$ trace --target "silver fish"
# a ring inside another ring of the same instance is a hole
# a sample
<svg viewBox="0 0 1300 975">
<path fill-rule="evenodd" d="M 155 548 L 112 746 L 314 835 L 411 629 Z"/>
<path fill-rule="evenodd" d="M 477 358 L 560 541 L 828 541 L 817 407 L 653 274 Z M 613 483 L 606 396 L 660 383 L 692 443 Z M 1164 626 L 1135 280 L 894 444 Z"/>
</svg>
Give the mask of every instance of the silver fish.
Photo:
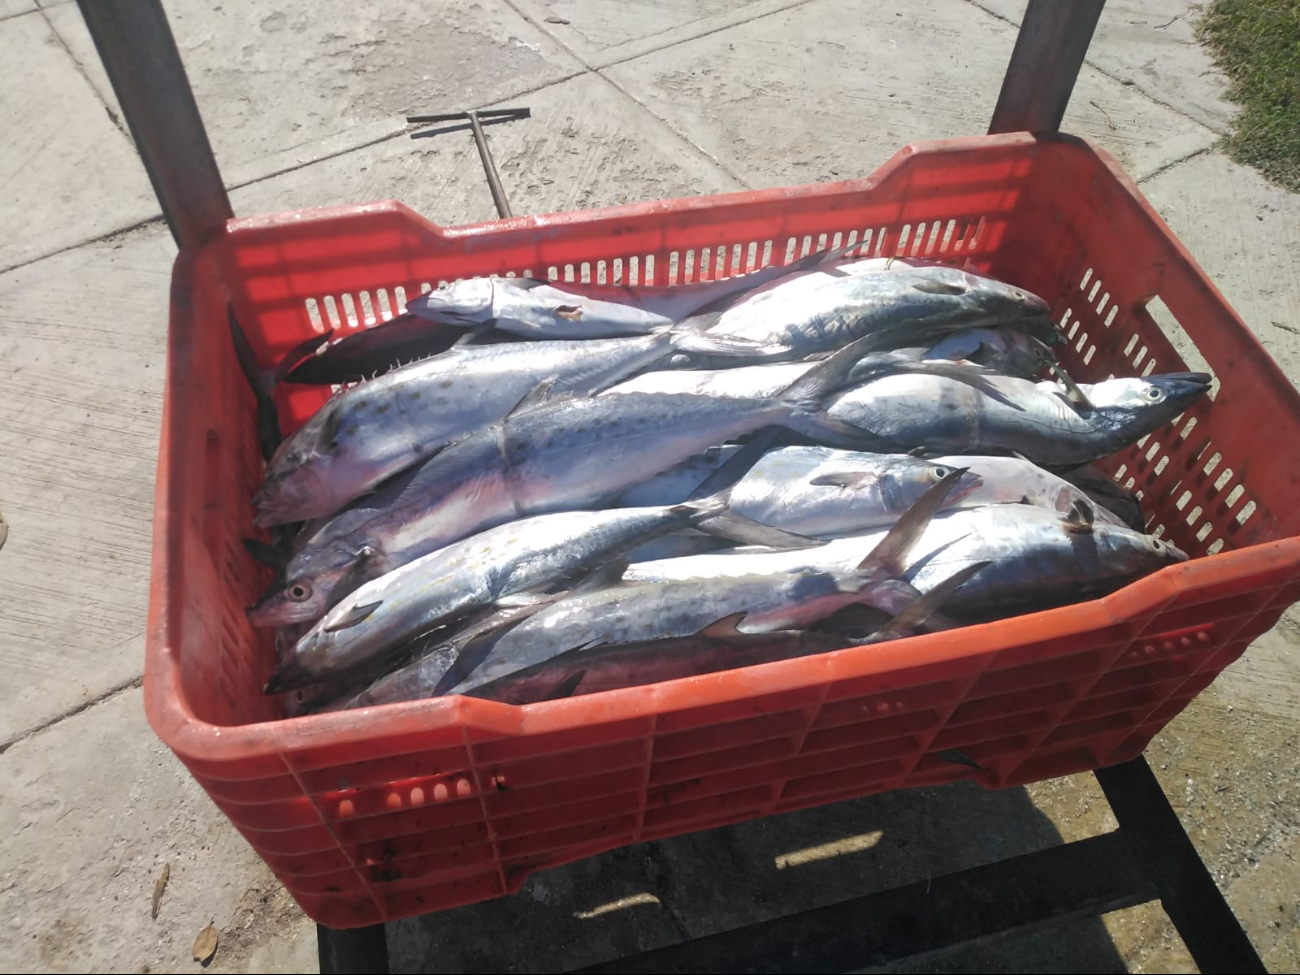
<svg viewBox="0 0 1300 975">
<path fill-rule="evenodd" d="M 1088 500 L 1088 495 L 1067 481 L 1023 459 L 1006 456 L 952 455 L 921 459 L 907 456 L 855 452 L 815 446 L 788 446 L 767 451 L 730 491 L 731 510 L 761 523 L 810 536 L 846 534 L 889 525 L 926 487 L 957 467 L 968 467 L 967 489 L 957 489 L 949 499 L 948 507 L 974 507 L 987 504 L 1021 502 L 1068 513 L 1077 500 Z M 678 503 L 686 499 L 741 448 L 735 445 L 696 457 L 624 493 L 618 503 Z M 661 555 L 645 545 L 636 551 L 633 561 L 672 557 L 665 545 Z M 1116 525 L 1124 523 L 1106 510 L 1097 509 L 1097 520 Z"/>
<path fill-rule="evenodd" d="M 357 588 L 331 608 L 281 659 L 266 692 L 278 693 L 362 666 L 439 625 L 507 599 L 564 580 L 618 556 L 646 539 L 689 525 L 736 540 L 782 544 L 807 541 L 750 523 L 728 512 L 725 494 L 700 501 L 668 507 L 562 512 L 526 518 L 493 528 L 423 556 Z"/>
<path fill-rule="evenodd" d="M 272 525 L 329 515 L 396 473 L 419 462 L 466 434 L 499 420 L 543 380 L 554 380 L 553 390 L 594 391 L 661 359 L 675 348 L 705 346 L 717 348 L 716 340 L 685 329 L 645 337 L 582 342 L 543 342 L 456 348 L 338 393 L 278 449 L 268 465 L 265 480 L 253 499 L 259 525 Z"/>
<path fill-rule="evenodd" d="M 788 357 L 799 358 L 826 352 L 877 331 L 914 327 L 928 331 L 917 333 L 933 336 L 935 330 L 952 331 L 999 324 L 1027 329 L 1045 340 L 1055 332 L 1045 301 L 1014 286 L 968 271 L 941 265 L 915 266 L 898 265 L 869 273 L 846 273 L 840 268 L 813 271 L 776 281 L 717 314 L 709 333 L 748 339 L 766 347 L 785 349 Z M 917 344 L 897 341 L 896 346 Z"/>
<path fill-rule="evenodd" d="M 1185 561 L 1188 556 L 1171 543 L 1118 526 L 1097 523 L 1086 501 L 1067 514 L 1029 505 L 1003 504 L 949 511 L 936 516 L 912 548 L 913 556 L 904 578 L 923 593 L 963 566 L 988 561 L 990 565 L 952 597 L 944 611 L 963 618 L 997 618 L 1104 595 L 1165 566 Z M 628 584 L 699 578 L 740 578 L 756 573 L 842 571 L 862 561 L 885 537 L 885 533 L 874 532 L 837 539 L 817 548 L 779 552 L 736 550 L 630 565 L 624 577 Z"/>
<path fill-rule="evenodd" d="M 889 613 L 877 613 L 881 623 L 856 624 L 851 635 L 813 630 L 793 630 L 754 634 L 738 632 L 729 620 L 711 626 L 702 634 L 680 639 L 658 639 L 631 644 L 579 648 L 475 688 L 470 695 L 518 705 L 720 672 L 764 663 L 816 655 L 864 643 L 876 643 L 906 635 L 929 626 L 934 613 L 956 590 L 984 567 L 972 565 L 918 599 L 910 592 L 902 597 L 908 605 L 891 619 Z M 435 683 L 421 685 L 425 697 L 436 689 Z"/>
<path fill-rule="evenodd" d="M 827 448 L 792 446 L 768 452 L 731 490 L 731 508 L 756 521 L 808 536 L 831 536 L 891 525 L 929 489 L 965 463 L 948 464 L 903 456 L 840 451 Z M 984 482 L 973 468 L 962 475 L 945 499 L 944 507 L 956 506 L 980 492 Z"/>
<path fill-rule="evenodd" d="M 901 574 L 905 557 L 939 506 L 959 482 L 964 471 L 958 469 L 928 490 L 908 511 L 866 557 L 848 571 L 819 571 L 738 576 L 720 579 L 699 578 L 637 586 L 619 586 L 563 600 L 536 613 L 492 640 L 485 653 L 466 650 L 453 671 L 459 675 L 473 668 L 449 693 L 462 693 L 580 647 L 727 633 L 759 633 L 804 627 L 852 603 L 865 602 L 892 614 L 899 611 L 893 587 L 882 605 L 878 585 Z"/>
<path fill-rule="evenodd" d="M 425 319 L 456 327 L 489 327 L 526 338 L 559 339 L 584 339 L 649 334 L 771 282 L 836 259 L 848 250 L 817 252 L 783 266 L 773 265 L 733 278 L 671 286 L 632 286 L 574 282 L 562 283 L 529 278 L 479 277 L 461 280 L 408 301 L 407 312 Z"/>
<path fill-rule="evenodd" d="M 471 534 L 529 515 L 591 507 L 717 443 L 771 425 L 787 426 L 820 441 L 852 446 L 862 432 L 824 419 L 821 398 L 838 385 L 857 353 L 849 346 L 800 379 L 779 397 L 766 400 L 648 394 L 563 399 L 522 410 L 455 443 L 365 502 L 370 507 L 346 511 L 317 531 L 288 563 L 284 580 L 248 612 L 257 626 L 318 619 L 338 598 L 334 591 L 341 585 L 353 587 Z"/>
<path fill-rule="evenodd" d="M 1144 378 L 1113 379 L 1083 387 L 1094 408 L 1080 411 L 1057 385 L 1006 377 L 985 377 L 977 384 L 941 376 L 911 375 L 888 376 L 839 395 L 832 406 L 831 415 L 908 448 L 920 447 L 943 452 L 1014 451 L 1044 466 L 1072 466 L 1087 463 L 1124 447 L 1172 420 L 1208 391 L 1212 377 L 1202 373 L 1180 373 Z"/>
</svg>

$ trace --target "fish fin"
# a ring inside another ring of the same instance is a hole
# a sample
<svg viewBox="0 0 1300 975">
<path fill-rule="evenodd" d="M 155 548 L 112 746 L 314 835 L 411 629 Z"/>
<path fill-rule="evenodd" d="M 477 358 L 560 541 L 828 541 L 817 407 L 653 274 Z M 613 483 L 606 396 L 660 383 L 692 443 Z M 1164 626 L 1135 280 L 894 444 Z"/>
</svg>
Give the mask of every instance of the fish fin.
<svg viewBox="0 0 1300 975">
<path fill-rule="evenodd" d="M 841 259 L 867 246 L 866 240 L 862 240 L 838 248 L 813 252 L 793 261 L 779 269 L 781 273 L 773 281 L 792 274 L 815 269 L 824 263 Z M 739 301 L 749 289 L 743 289 L 718 298 L 696 309 L 690 318 L 712 315 L 716 322 L 716 316 Z M 753 274 L 773 267 L 769 263 L 746 274 Z M 838 273 L 837 269 L 827 268 L 826 273 Z"/>
<path fill-rule="evenodd" d="M 905 512 L 865 559 L 857 567 L 859 571 L 879 569 L 892 576 L 900 575 L 904 567 L 903 560 L 922 534 L 935 514 L 969 469 L 964 467 L 954 469 L 933 485 Z"/>
<path fill-rule="evenodd" d="M 783 427 L 770 426 L 761 429 L 752 434 L 748 442 L 700 483 L 686 500 L 690 502 L 721 494 L 733 488 L 769 450 L 779 446 L 778 440 L 788 432 Z"/>
<path fill-rule="evenodd" d="M 566 595 L 571 596 L 580 595 L 616 586 L 620 584 L 630 564 L 628 559 L 620 557 L 604 563 L 591 571 L 572 587 Z"/>
<path fill-rule="evenodd" d="M 737 628 L 747 614 L 743 612 L 739 612 L 714 621 L 699 631 L 696 635 L 701 637 L 716 638 L 732 638 L 745 635 Z"/>
<path fill-rule="evenodd" d="M 506 415 L 506 419 L 531 410 L 564 397 L 566 393 L 557 393 L 554 388 L 558 381 L 558 376 L 552 376 L 543 380 L 521 398 L 518 402 Z"/>
<path fill-rule="evenodd" d="M 963 752 L 957 749 L 946 749 L 932 753 L 937 757 L 948 762 L 969 767 L 981 771 L 985 771 L 984 767 Z"/>
<path fill-rule="evenodd" d="M 1076 499 L 1072 505 L 1063 522 L 1063 526 L 1066 532 L 1072 534 L 1092 534 L 1094 530 L 1095 514 L 1091 505 L 1082 499 Z"/>
<path fill-rule="evenodd" d="M 431 697 L 447 694 L 472 677 L 475 670 L 489 654 L 497 638 L 557 599 L 558 595 L 550 599 L 541 598 L 527 605 L 500 608 L 496 607 L 472 617 L 470 621 L 449 637 L 440 641 L 434 649 L 447 649 L 456 653 L 456 659 L 439 679 L 432 692 Z"/>
<path fill-rule="evenodd" d="M 829 356 L 821 360 L 778 394 L 781 400 L 797 404 L 806 408 L 813 405 L 819 405 L 845 383 L 853 367 L 863 356 L 867 339 L 859 339 L 842 347 Z"/>
<path fill-rule="evenodd" d="M 452 348 L 456 348 L 484 344 L 484 340 L 495 331 L 494 323 L 490 322 L 476 325 L 468 329 L 452 344 Z"/>
<path fill-rule="evenodd" d="M 653 371 L 661 360 L 672 354 L 674 350 L 672 334 L 668 331 L 661 331 L 655 336 L 659 343 L 656 355 L 630 366 L 625 362 L 620 362 L 616 365 L 593 373 L 582 383 L 579 389 L 565 392 L 570 396 L 580 394 L 593 396 L 605 391 L 627 380 L 633 375 L 646 371 Z"/>
<path fill-rule="evenodd" d="M 526 589 L 517 592 L 506 594 L 496 599 L 494 605 L 499 608 L 510 609 L 536 606 L 540 602 L 554 602 L 554 596 L 531 589 Z"/>
<path fill-rule="evenodd" d="M 1066 389 L 1066 398 L 1078 412 L 1093 412 L 1095 407 L 1081 387 L 1076 383 L 1065 369 L 1058 362 L 1053 362 L 1051 366 L 1052 371 Z"/>
<path fill-rule="evenodd" d="M 823 545 L 824 541 L 766 525 L 730 510 L 705 515 L 694 523 L 697 529 L 711 535 L 744 545 L 755 545 L 773 548 L 803 548 Z"/>
<path fill-rule="evenodd" d="M 583 669 L 570 674 L 540 700 L 545 701 L 558 700 L 572 696 L 585 676 L 587 670 Z"/>
<path fill-rule="evenodd" d="M 270 460 L 284 438 L 279 423 L 278 409 L 271 395 L 275 385 L 274 373 L 263 369 L 258 362 L 254 351 L 236 317 L 232 305 L 228 305 L 228 324 L 238 363 L 255 397 L 258 441 L 264 460 Z"/>
<path fill-rule="evenodd" d="M 832 486 L 844 489 L 856 489 L 873 480 L 877 477 L 867 472 L 855 471 L 844 471 L 824 474 L 811 479 L 808 483 L 815 486 Z"/>
<path fill-rule="evenodd" d="M 928 294 L 953 296 L 965 294 L 969 289 L 953 283 L 925 278 L 921 278 L 911 282 L 910 286 L 915 290 Z"/>
<path fill-rule="evenodd" d="M 904 374 L 934 375 L 954 379 L 985 391 L 989 384 L 982 377 L 999 375 L 996 370 L 965 359 L 939 358 L 925 358 L 924 353 L 917 350 L 904 349 L 869 351 L 864 353 L 852 367 L 847 378 L 848 383 L 855 387 L 885 376 Z"/>
<path fill-rule="evenodd" d="M 370 603 L 357 605 L 353 608 L 339 620 L 328 625 L 323 628 L 325 632 L 335 632 L 350 628 L 360 624 L 371 615 L 383 602 L 377 601 Z"/>
<path fill-rule="evenodd" d="M 249 554 L 258 562 L 279 572 L 285 568 L 289 560 L 289 555 L 278 547 L 258 539 L 246 538 L 241 541 Z"/>
<path fill-rule="evenodd" d="M 268 376 L 272 390 L 290 376 L 301 363 L 318 355 L 327 347 L 335 331 L 333 327 L 324 333 L 310 337 L 288 351 L 280 360 Z"/>
<path fill-rule="evenodd" d="M 327 609 L 331 609 L 362 585 L 376 576 L 379 560 L 379 552 L 370 546 L 366 545 L 360 547 L 356 555 L 335 584 L 330 593 L 330 599 Z"/>
<path fill-rule="evenodd" d="M 991 563 L 983 561 L 965 567 L 915 600 L 869 638 L 867 644 L 882 642 L 907 636 L 931 622 L 932 618 L 958 588 Z"/>
</svg>

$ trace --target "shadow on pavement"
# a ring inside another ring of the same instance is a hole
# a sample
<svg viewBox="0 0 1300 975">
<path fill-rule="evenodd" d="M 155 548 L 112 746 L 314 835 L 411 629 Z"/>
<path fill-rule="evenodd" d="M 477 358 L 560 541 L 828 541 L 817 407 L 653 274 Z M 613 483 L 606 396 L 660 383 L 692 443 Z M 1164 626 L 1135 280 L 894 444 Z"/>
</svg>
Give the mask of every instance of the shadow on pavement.
<svg viewBox="0 0 1300 975">
<path fill-rule="evenodd" d="M 896 792 L 618 850 L 532 876 L 517 895 L 392 924 L 387 931 L 393 972 L 560 972 L 714 933 L 1057 845 L 1061 835 L 1021 788 L 991 792 L 971 783 Z M 1126 972 L 1126 968 L 1099 918 L 1050 925 L 871 971 L 910 972 Z"/>
</svg>

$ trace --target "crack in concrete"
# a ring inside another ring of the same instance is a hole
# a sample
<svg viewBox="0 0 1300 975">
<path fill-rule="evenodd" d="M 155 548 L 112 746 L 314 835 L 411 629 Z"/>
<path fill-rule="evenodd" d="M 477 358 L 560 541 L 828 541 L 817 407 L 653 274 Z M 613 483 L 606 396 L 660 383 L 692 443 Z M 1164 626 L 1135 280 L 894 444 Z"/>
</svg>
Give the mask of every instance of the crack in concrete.
<svg viewBox="0 0 1300 975">
<path fill-rule="evenodd" d="M 680 143 L 687 147 L 742 187 L 750 188 L 750 184 L 735 171 L 671 124 L 616 81 L 604 73 L 605 69 L 672 48 L 705 36 L 755 21 L 809 3 L 814 0 L 796 0 L 788 5 L 775 9 L 756 12 L 752 17 L 736 21 L 668 42 L 661 46 L 630 55 L 626 58 L 595 66 L 581 53 L 555 34 L 547 31 L 552 38 L 585 68 L 585 72 L 603 81 Z M 504 0 L 507 6 L 536 29 L 545 30 L 544 25 L 539 23 L 513 0 Z"/>
<path fill-rule="evenodd" d="M 1213 143 L 1179 158 L 1166 163 L 1150 173 L 1134 180 L 1137 184 L 1141 185 L 1191 160 L 1218 150 L 1220 140 L 1216 139 Z"/>
<path fill-rule="evenodd" d="M 597 72 L 653 54 L 659 53 L 696 40 L 737 27 L 743 26 L 780 13 L 815 2 L 815 0 L 793 0 L 776 8 L 756 12 L 751 16 L 732 21 L 702 30 L 689 36 L 669 41 L 661 45 L 650 47 L 611 61 L 602 61 L 596 66 L 592 66 L 592 70 Z M 585 60 L 572 49 L 557 35 L 552 35 L 563 46 L 586 64 Z M 640 40 L 647 41 L 658 35 L 650 35 Z M 513 7 L 511 0 L 505 0 Z"/>
<path fill-rule="evenodd" d="M 86 246 L 127 238 L 138 231 L 151 228 L 156 225 L 165 223 L 164 218 L 160 213 L 142 220 L 110 229 L 104 232 L 77 242 L 45 252 L 11 265 L 0 268 L 0 277 L 13 272 Z"/>
<path fill-rule="evenodd" d="M 1131 88 L 1150 102 L 1172 112 L 1180 117 L 1189 121 L 1218 138 L 1224 134 L 1197 118 L 1152 94 L 1136 82 L 1125 80 L 1116 76 L 1086 57 L 1083 64 L 1091 68 L 1108 80 L 1125 88 Z M 965 0 L 971 5 L 999 21 L 1019 30 L 1019 24 L 996 11 L 988 8 L 976 0 Z"/>
<path fill-rule="evenodd" d="M 114 126 L 123 135 L 134 150 L 135 146 L 133 139 L 123 120 L 109 105 L 83 65 L 78 59 L 47 12 L 48 7 L 37 7 L 38 11 L 52 34 L 71 61 L 75 68 L 94 96 L 103 106 L 108 117 Z"/>
<path fill-rule="evenodd" d="M 139 675 L 112 687 L 95 697 L 33 726 L 3 742 L 0 742 L 0 755 L 4 754 L 13 746 L 28 740 L 68 719 L 77 715 L 123 692 L 141 687 L 143 682 L 143 675 Z"/>
</svg>

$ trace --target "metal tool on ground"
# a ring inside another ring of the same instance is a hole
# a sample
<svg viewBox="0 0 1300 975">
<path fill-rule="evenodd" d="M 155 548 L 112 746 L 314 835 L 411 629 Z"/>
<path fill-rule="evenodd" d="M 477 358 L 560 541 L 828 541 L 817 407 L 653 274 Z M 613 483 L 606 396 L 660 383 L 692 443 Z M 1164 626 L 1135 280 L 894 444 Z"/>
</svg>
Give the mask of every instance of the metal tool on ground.
<svg viewBox="0 0 1300 975">
<path fill-rule="evenodd" d="M 408 124 L 428 124 L 464 119 L 468 120 L 498 214 L 502 218 L 510 218 L 512 214 L 483 130 L 484 125 L 532 117 L 530 108 L 521 108 L 470 110 L 461 112 L 439 113 L 405 117 Z M 424 138 L 450 129 L 412 133 L 411 138 Z"/>
</svg>

